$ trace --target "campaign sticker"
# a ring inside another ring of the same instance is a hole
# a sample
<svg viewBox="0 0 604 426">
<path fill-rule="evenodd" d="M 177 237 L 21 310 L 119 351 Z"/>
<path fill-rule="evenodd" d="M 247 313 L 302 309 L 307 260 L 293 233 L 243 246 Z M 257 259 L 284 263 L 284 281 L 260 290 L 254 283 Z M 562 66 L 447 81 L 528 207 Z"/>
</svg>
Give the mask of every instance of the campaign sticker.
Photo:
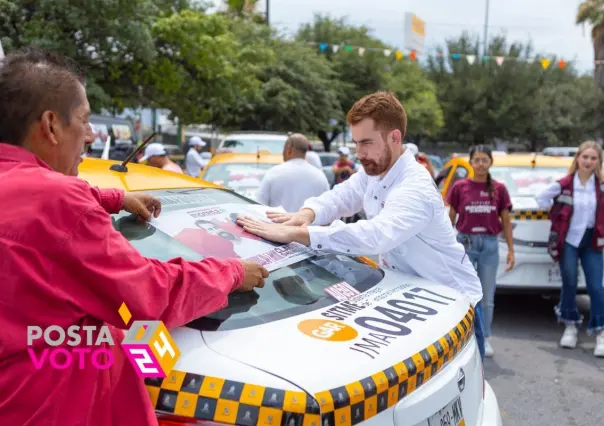
<svg viewBox="0 0 604 426">
<path fill-rule="evenodd" d="M 360 294 L 361 293 L 344 281 L 326 288 L 325 289 L 326 292 L 336 299 L 341 302 L 346 301 Z"/>
</svg>

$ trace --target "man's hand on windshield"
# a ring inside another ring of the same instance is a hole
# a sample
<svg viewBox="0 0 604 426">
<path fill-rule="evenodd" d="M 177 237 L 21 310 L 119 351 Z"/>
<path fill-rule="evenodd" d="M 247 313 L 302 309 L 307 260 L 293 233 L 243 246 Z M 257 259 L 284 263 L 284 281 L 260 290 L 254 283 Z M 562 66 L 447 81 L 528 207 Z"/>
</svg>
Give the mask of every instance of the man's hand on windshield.
<svg viewBox="0 0 604 426">
<path fill-rule="evenodd" d="M 242 291 L 251 291 L 256 287 L 260 288 L 264 287 L 264 279 L 268 278 L 269 274 L 268 270 L 261 266 L 255 263 L 249 262 L 244 260 L 240 260 L 240 262 L 243 266 L 245 271 L 244 274 L 244 280 L 242 286 L 237 290 Z"/>
<path fill-rule="evenodd" d="M 295 213 L 271 212 L 267 212 L 267 217 L 274 222 L 289 226 L 307 226 L 312 224 L 315 219 L 315 214 L 313 210 L 307 208 Z"/>
<path fill-rule="evenodd" d="M 288 243 L 295 242 L 309 246 L 310 242 L 309 233 L 306 226 L 292 226 L 284 224 L 272 223 L 261 221 L 248 217 L 238 217 L 237 223 L 244 228 L 245 231 L 270 241 L 286 244 Z"/>
<path fill-rule="evenodd" d="M 160 200 L 148 194 L 140 193 L 132 193 L 126 192 L 124 197 L 123 210 L 136 214 L 143 218 L 144 220 L 148 221 L 153 217 L 157 218 L 161 211 L 161 204 Z"/>
</svg>

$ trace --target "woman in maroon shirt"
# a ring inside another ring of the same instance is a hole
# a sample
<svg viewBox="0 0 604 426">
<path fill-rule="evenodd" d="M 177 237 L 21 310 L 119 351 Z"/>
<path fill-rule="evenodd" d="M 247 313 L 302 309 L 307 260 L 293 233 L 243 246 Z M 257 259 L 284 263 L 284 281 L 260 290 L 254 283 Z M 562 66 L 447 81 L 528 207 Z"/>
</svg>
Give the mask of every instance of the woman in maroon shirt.
<svg viewBox="0 0 604 426">
<path fill-rule="evenodd" d="M 477 270 L 483 289 L 483 298 L 481 303 L 484 319 L 485 356 L 492 357 L 494 353 L 490 340 L 494 306 L 494 298 L 496 287 L 496 276 L 499 263 L 498 236 L 503 230 L 508 245 L 507 266 L 507 271 L 512 269 L 515 264 L 511 222 L 509 215 L 512 206 L 509 194 L 504 185 L 492 179 L 489 170 L 493 162 L 492 151 L 484 145 L 477 145 L 470 150 L 470 162 L 474 171 L 474 177 L 456 182 L 447 196 L 447 202 L 450 207 L 450 217 L 453 224 L 459 232 L 457 240 L 465 246 L 467 254 Z"/>
</svg>

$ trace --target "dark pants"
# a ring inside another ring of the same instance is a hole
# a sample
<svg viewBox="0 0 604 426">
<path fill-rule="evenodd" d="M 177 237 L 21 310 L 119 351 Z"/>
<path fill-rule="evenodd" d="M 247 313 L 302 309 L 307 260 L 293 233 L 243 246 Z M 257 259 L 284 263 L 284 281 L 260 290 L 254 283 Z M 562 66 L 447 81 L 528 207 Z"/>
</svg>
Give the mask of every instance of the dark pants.
<svg viewBox="0 0 604 426">
<path fill-rule="evenodd" d="M 579 259 L 585 275 L 586 285 L 590 299 L 590 319 L 587 330 L 591 335 L 604 330 L 604 295 L 603 276 L 604 262 L 603 253 L 595 250 L 593 246 L 594 229 L 590 227 L 585 233 L 578 247 L 565 243 L 560 261 L 562 284 L 560 302 L 554 309 L 559 322 L 567 324 L 582 325 L 583 317 L 579 312 L 576 302 L 578 279 L 578 265 Z"/>
</svg>

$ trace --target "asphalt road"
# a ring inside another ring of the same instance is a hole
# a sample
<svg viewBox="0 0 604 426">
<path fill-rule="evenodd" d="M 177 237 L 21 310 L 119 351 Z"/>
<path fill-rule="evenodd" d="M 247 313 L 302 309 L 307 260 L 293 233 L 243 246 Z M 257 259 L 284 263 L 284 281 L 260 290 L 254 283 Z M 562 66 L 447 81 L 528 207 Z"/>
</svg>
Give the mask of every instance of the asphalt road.
<svg viewBox="0 0 604 426">
<path fill-rule="evenodd" d="M 580 331 L 578 347 L 573 350 L 563 349 L 557 346 L 564 327 L 557 324 L 553 312 L 556 299 L 545 300 L 538 296 L 514 295 L 496 296 L 495 315 L 493 329 L 494 358 L 485 359 L 485 375 L 497 395 L 504 426 L 528 425 L 533 426 L 604 426 L 604 359 L 592 356 L 596 337 L 587 336 L 584 330 Z M 579 306 L 588 319 L 589 303 L 585 296 L 579 296 Z"/>
</svg>

